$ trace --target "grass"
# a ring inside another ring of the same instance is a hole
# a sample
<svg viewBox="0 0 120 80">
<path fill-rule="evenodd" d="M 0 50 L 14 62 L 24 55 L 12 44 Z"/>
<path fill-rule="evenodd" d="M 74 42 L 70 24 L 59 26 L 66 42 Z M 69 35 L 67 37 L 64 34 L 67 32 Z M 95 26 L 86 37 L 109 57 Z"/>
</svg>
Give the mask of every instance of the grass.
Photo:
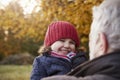
<svg viewBox="0 0 120 80">
<path fill-rule="evenodd" d="M 32 69 L 32 66 L 30 65 L 25 66 L 27 65 L 0 65 L 0 80 L 30 80 L 30 73 Z"/>
</svg>

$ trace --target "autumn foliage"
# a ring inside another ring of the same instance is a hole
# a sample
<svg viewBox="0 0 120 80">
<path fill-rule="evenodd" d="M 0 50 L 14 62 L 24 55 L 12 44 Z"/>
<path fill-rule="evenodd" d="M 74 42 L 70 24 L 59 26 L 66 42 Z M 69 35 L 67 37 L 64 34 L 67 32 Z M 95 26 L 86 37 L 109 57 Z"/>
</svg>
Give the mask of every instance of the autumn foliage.
<svg viewBox="0 0 120 80">
<path fill-rule="evenodd" d="M 3 56 L 7 56 L 7 55 L 25 52 L 28 52 L 36 55 L 39 47 L 43 42 L 45 33 L 48 25 L 49 24 L 53 21 L 61 20 L 70 22 L 74 25 L 77 30 L 81 41 L 81 45 L 86 47 L 87 49 L 88 47 L 88 36 L 92 19 L 92 6 L 97 5 L 103 1 L 104 0 L 37 0 L 38 4 L 39 3 L 35 8 L 31 14 L 24 15 L 22 7 L 17 3 L 17 0 L 14 3 L 14 1 L 9 4 L 9 5 L 4 8 L 6 9 L 0 9 L 0 58 Z M 37 8 L 40 7 L 40 10 L 37 12 L 35 12 L 36 8 Z"/>
</svg>

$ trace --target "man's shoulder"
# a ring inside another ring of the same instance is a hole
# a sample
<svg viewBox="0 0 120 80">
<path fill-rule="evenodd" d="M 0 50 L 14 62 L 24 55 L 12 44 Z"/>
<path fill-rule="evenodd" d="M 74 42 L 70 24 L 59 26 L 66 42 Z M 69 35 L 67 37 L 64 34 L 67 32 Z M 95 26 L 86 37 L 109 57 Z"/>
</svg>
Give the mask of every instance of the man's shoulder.
<svg viewBox="0 0 120 80">
<path fill-rule="evenodd" d="M 79 76 L 79 80 L 119 80 L 119 79 L 111 77 L 111 76 L 104 75 L 98 74 L 94 75 L 88 76 L 82 78 L 80 77 Z"/>
<path fill-rule="evenodd" d="M 103 75 L 98 75 L 100 74 L 96 75 L 95 75 L 83 77 L 79 77 L 79 78 L 72 76 L 64 76 L 66 75 L 60 76 L 54 76 L 41 79 L 44 80 L 118 80 L 120 79 L 116 79 L 109 76 Z"/>
</svg>

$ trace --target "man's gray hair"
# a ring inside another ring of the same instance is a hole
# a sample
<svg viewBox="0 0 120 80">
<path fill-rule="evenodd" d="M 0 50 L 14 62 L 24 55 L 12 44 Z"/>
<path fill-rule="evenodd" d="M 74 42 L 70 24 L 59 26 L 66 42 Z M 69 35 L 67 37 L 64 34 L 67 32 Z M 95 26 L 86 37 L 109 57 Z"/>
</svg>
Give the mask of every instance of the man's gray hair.
<svg viewBox="0 0 120 80">
<path fill-rule="evenodd" d="M 104 2 L 98 7 L 93 7 L 93 22 L 91 26 L 91 30 L 93 33 L 94 34 L 98 33 L 99 32 L 103 32 L 107 37 L 109 48 L 109 49 L 114 50 L 120 50 L 120 0 L 104 0 Z"/>
</svg>

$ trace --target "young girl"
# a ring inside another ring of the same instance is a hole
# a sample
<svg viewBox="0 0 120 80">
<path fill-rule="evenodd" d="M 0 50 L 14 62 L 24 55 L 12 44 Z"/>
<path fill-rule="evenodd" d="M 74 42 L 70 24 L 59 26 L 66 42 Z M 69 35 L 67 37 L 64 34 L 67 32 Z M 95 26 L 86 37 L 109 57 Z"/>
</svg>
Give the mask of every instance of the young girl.
<svg viewBox="0 0 120 80">
<path fill-rule="evenodd" d="M 79 42 L 80 44 L 79 40 L 76 29 L 75 29 L 73 25 L 68 22 L 62 21 L 56 21 L 58 22 L 54 22 L 49 25 L 45 36 L 44 44 L 44 48 L 42 50 L 42 54 L 44 55 L 36 57 L 33 63 L 33 69 L 31 75 L 31 80 L 40 80 L 42 78 L 54 75 L 62 75 L 67 73 L 73 69 L 73 68 L 87 60 L 87 58 L 86 58 L 84 53 L 79 53 L 78 54 L 77 49 L 79 46 Z"/>
</svg>

